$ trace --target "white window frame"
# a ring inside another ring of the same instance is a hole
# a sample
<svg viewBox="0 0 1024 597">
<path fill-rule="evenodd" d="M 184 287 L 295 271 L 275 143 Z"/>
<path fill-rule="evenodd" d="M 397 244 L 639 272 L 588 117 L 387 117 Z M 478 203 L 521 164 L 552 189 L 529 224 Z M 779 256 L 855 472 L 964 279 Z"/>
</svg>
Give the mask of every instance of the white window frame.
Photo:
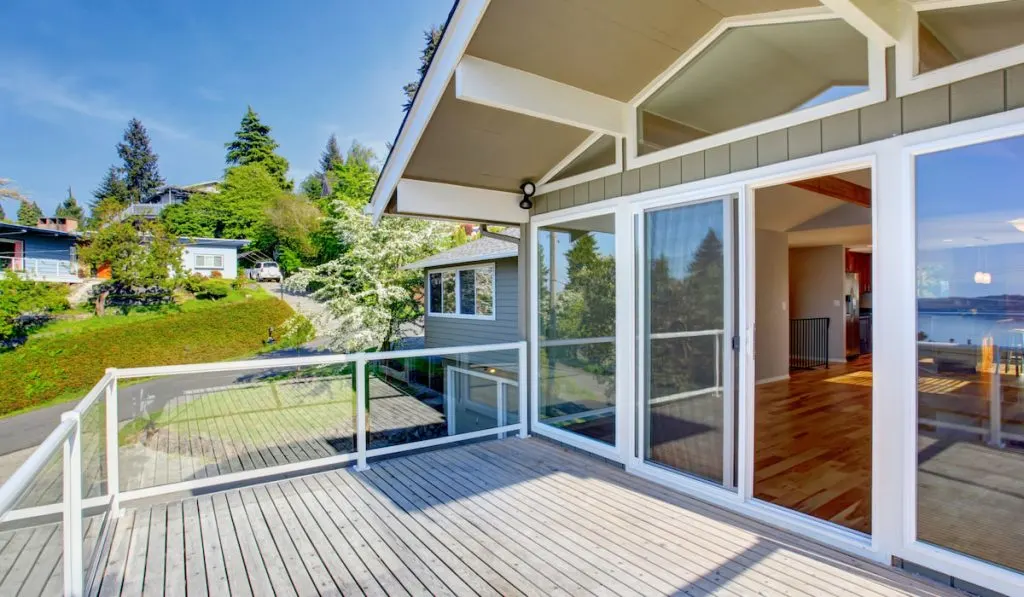
<svg viewBox="0 0 1024 597">
<path fill-rule="evenodd" d="M 563 189 L 618 173 L 623 170 L 624 157 L 623 150 L 623 137 L 615 136 L 615 163 L 554 181 L 551 180 L 594 144 L 607 134 L 596 132 L 590 135 L 578 146 L 568 154 L 543 176 L 537 182 L 537 194 L 543 194 Z"/>
<path fill-rule="evenodd" d="M 433 269 L 427 270 L 426 275 L 425 293 L 426 313 L 428 317 L 480 320 L 496 320 L 497 286 L 496 270 L 495 263 L 486 263 Z M 476 314 L 476 305 L 474 299 L 474 314 L 470 315 L 461 313 L 461 279 L 460 272 L 469 270 L 487 270 L 491 273 L 493 288 L 491 315 Z M 430 291 L 430 276 L 434 274 L 442 274 L 442 310 L 444 301 L 443 278 L 443 273 L 453 273 L 455 280 L 455 311 L 452 313 L 436 312 L 432 310 Z"/>
<path fill-rule="evenodd" d="M 866 37 L 868 70 L 868 89 L 846 97 L 793 112 L 786 113 L 644 155 L 639 155 L 639 121 L 638 110 L 643 103 L 667 84 L 689 64 L 695 60 L 720 37 L 730 30 L 752 26 L 833 20 L 844 21 L 842 17 L 824 7 L 778 11 L 764 14 L 725 18 L 687 51 L 671 66 L 647 85 L 642 91 L 629 102 L 630 112 L 627 117 L 626 169 L 634 169 L 775 131 L 857 109 L 887 100 L 885 48 Z"/>
<path fill-rule="evenodd" d="M 953 135 L 931 135 L 917 143 L 907 143 L 902 147 L 900 165 L 903 209 L 910 225 L 902 239 L 902 252 L 906 256 L 903 277 L 910 281 L 903 290 L 900 318 L 908 324 L 900 332 L 901 356 L 913 366 L 913 375 L 904 374 L 899 391 L 913 398 L 900 405 L 904 408 L 900 452 L 902 465 L 907 472 L 902 479 L 903 512 L 902 523 L 903 542 L 896 555 L 913 562 L 1009 595 L 1019 591 L 1024 584 L 1024 574 L 971 556 L 922 541 L 917 539 L 917 483 L 918 473 L 917 450 L 919 401 L 917 391 L 918 376 L 916 370 L 917 345 L 916 334 L 917 303 L 915 286 L 917 242 L 916 215 L 916 160 L 918 156 L 1011 138 L 1024 136 L 1024 109 L 964 123 Z M 983 126 L 988 122 L 999 122 L 1016 113 L 1016 122 L 999 126 Z"/>
<path fill-rule="evenodd" d="M 919 41 L 918 37 L 919 25 L 919 13 L 933 10 L 998 3 L 1008 0 L 932 0 L 913 3 L 912 9 L 904 20 L 900 39 L 896 46 L 895 75 L 896 95 L 901 97 L 960 81 L 984 74 L 1001 70 L 1024 63 L 1024 44 L 963 61 L 924 73 L 918 71 Z"/>
<path fill-rule="evenodd" d="M 911 160 L 914 155 L 1024 134 L 1024 107 L 1013 110 L 905 134 L 852 147 L 533 216 L 530 222 L 530 250 L 536 252 L 538 228 L 603 214 L 616 215 L 616 391 L 617 442 L 614 447 L 538 422 L 539 369 L 537 261 L 530 260 L 528 311 L 530 323 L 530 403 L 531 431 L 625 465 L 628 472 L 741 514 L 782 527 L 841 550 L 887 565 L 894 556 L 1002 593 L 1014 594 L 1024 582 L 1024 574 L 976 558 L 916 540 L 917 424 L 917 380 L 916 371 L 916 246 L 914 200 Z M 877 249 L 872 254 L 872 262 L 876 331 L 872 409 L 872 533 L 871 537 L 752 498 L 754 443 L 754 336 L 753 246 L 752 195 L 759 188 L 867 167 L 873 167 L 872 230 Z M 638 419 L 635 266 L 635 221 L 631 217 L 637 205 L 650 207 L 739 192 L 740 314 L 738 324 L 741 339 L 740 418 L 737 422 L 737 488 L 736 492 L 641 463 L 634 455 Z"/>
<path fill-rule="evenodd" d="M 200 270 L 221 270 L 225 269 L 224 262 L 224 255 L 217 253 L 193 253 L 193 261 L 195 269 Z M 211 259 L 212 257 L 214 264 L 212 265 L 206 265 L 206 260 Z M 203 265 L 199 264 L 202 259 Z M 219 260 L 219 265 L 216 264 Z"/>
</svg>

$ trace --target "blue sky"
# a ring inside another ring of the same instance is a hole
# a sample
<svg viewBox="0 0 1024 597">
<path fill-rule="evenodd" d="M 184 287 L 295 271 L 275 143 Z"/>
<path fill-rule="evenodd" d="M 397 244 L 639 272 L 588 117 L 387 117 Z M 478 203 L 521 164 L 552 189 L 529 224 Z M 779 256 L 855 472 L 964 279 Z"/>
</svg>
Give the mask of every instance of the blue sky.
<svg viewBox="0 0 1024 597">
<path fill-rule="evenodd" d="M 87 204 L 107 167 L 117 161 L 115 147 L 130 117 L 138 116 L 150 131 L 162 175 L 169 183 L 184 184 L 219 178 L 224 169 L 224 145 L 236 129 L 247 104 L 251 104 L 270 127 L 298 182 L 314 169 L 328 134 L 336 133 L 344 149 L 356 138 L 383 154 L 385 142 L 392 140 L 402 119 L 403 85 L 416 78 L 423 29 L 446 20 L 452 0 L 320 0 L 298 3 L 262 0 L 156 0 L 141 2 L 134 0 L 6 0 L 0 7 L 0 22 L 5 23 L 0 49 L 0 177 L 14 179 L 17 186 L 50 214 L 71 185 L 80 203 Z M 18 206 L 4 201 L 3 207 L 11 217 Z"/>
</svg>

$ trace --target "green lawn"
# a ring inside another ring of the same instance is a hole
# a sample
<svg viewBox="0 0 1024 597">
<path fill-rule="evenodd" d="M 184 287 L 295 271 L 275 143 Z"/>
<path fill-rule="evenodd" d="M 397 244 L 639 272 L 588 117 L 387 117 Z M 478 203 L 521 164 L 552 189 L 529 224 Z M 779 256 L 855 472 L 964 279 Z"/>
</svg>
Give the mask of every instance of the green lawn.
<svg viewBox="0 0 1024 597">
<path fill-rule="evenodd" d="M 122 315 L 54 322 L 33 334 L 23 346 L 0 355 L 0 417 L 48 405 L 80 398 L 101 378 L 106 368 L 168 365 L 220 361 L 252 355 L 261 350 L 269 326 L 279 326 L 294 313 L 286 303 L 261 291 L 247 290 L 233 293 L 220 301 L 189 301 L 171 311 Z"/>
</svg>

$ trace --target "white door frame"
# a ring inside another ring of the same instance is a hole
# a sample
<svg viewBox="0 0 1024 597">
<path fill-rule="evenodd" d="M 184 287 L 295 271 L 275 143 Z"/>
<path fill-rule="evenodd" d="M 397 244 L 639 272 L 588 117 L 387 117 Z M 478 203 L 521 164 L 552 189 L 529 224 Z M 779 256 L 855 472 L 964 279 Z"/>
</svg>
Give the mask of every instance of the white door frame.
<svg viewBox="0 0 1024 597">
<path fill-rule="evenodd" d="M 623 464 L 630 472 L 756 519 L 777 525 L 851 553 L 889 565 L 893 556 L 1011 595 L 1024 581 L 1023 574 L 916 540 L 916 351 L 915 224 L 912 158 L 917 154 L 1024 134 L 1024 107 L 1013 110 L 744 171 L 533 216 L 529 249 L 536 252 L 536 229 L 541 226 L 604 213 L 616 213 L 617 291 L 617 411 L 619 430 L 615 449 L 563 431 L 555 433 L 536 423 L 536 400 L 530 401 L 533 430 Z M 754 320 L 753 315 L 753 196 L 757 189 L 815 176 L 834 174 L 872 166 L 873 297 L 876 332 L 872 413 L 872 537 L 769 504 L 752 500 Z M 637 369 L 636 364 L 635 227 L 633 203 L 667 203 L 732 194 L 739 193 L 740 300 L 741 360 L 737 493 L 678 475 L 638 466 L 636 457 Z M 537 397 L 537 348 L 536 259 L 531 260 L 530 306 L 531 312 L 531 388 Z"/>
</svg>

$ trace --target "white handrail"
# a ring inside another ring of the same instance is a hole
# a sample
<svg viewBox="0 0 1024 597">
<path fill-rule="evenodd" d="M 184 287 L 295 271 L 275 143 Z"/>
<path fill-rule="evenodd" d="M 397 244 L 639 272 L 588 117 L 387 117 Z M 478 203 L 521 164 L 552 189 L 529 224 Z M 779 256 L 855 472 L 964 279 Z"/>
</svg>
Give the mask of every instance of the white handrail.
<svg viewBox="0 0 1024 597">
<path fill-rule="evenodd" d="M 361 360 L 374 361 L 407 358 L 442 356 L 446 355 L 519 350 L 526 342 L 513 342 L 509 343 L 455 347 L 445 347 L 399 351 L 369 352 L 315 356 L 266 359 L 251 359 L 242 361 L 133 368 L 117 369 L 117 379 L 123 379 L 203 373 L 241 371 L 253 369 L 271 369 L 306 366 L 318 366 L 351 363 Z"/>
<path fill-rule="evenodd" d="M 56 427 L 30 456 L 0 488 L 0 521 L 2 521 L 19 500 L 31 486 L 33 481 L 42 471 L 58 451 L 62 450 L 64 443 L 73 433 L 76 427 L 76 421 L 64 420 Z"/>
</svg>

